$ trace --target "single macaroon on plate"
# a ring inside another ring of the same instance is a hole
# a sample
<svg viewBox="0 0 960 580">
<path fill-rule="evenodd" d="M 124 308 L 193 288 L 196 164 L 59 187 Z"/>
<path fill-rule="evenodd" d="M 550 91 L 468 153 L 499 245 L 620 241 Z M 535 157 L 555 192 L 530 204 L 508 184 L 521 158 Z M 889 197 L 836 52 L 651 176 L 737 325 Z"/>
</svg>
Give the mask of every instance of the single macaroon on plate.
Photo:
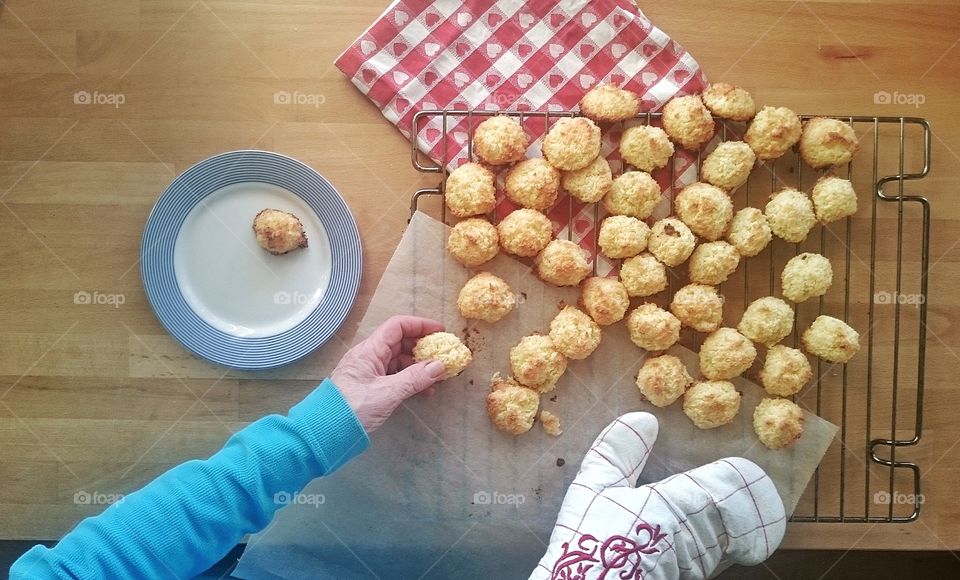
<svg viewBox="0 0 960 580">
<path fill-rule="evenodd" d="M 352 307 L 360 282 L 362 259 L 360 238 L 353 216 L 337 190 L 319 173 L 299 161 L 273 152 L 251 150 L 227 152 L 205 159 L 178 176 L 162 194 L 147 219 L 141 246 L 141 277 L 152 310 L 169 333 L 198 356 L 224 366 L 241 369 L 267 369 L 293 362 L 321 346 L 337 331 Z M 306 241 L 280 256 L 260 246 L 253 220 L 265 209 L 279 210 L 299 219 Z"/>
</svg>

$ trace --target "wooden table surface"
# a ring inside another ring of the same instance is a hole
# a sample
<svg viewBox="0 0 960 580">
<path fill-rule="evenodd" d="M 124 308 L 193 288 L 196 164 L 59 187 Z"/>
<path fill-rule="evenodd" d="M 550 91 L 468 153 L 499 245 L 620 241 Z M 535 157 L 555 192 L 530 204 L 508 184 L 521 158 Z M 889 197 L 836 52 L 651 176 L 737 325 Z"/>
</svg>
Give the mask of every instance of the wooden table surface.
<svg viewBox="0 0 960 580">
<path fill-rule="evenodd" d="M 168 0 L 33 1 L 9 0 L 0 7 L 0 224 L 4 238 L 0 261 L 0 538 L 56 538 L 101 507 L 77 502 L 76 493 L 118 494 L 133 491 L 172 465 L 216 451 L 231 433 L 266 413 L 285 410 L 324 377 L 347 346 L 404 227 L 411 193 L 435 181 L 412 170 L 407 143 L 334 67 L 332 61 L 382 11 L 386 0 L 317 3 Z M 894 3 L 763 1 L 765 2 L 644 2 L 647 16 L 697 56 L 709 77 L 744 85 L 762 102 L 789 106 L 801 112 L 923 116 L 933 126 L 933 169 L 927 179 L 909 186 L 907 191 L 928 196 L 933 206 L 924 434 L 920 445 L 897 455 L 921 464 L 925 502 L 920 520 L 911 524 L 792 524 L 783 547 L 847 549 L 960 549 L 960 506 L 955 497 L 960 469 L 960 423 L 953 417 L 960 400 L 955 386 L 959 269 L 954 247 L 960 234 L 960 206 L 951 199 L 960 183 L 960 44 L 960 10 L 952 0 Z M 140 236 L 149 210 L 165 186 L 190 165 L 214 153 L 245 148 L 269 149 L 299 158 L 324 174 L 343 194 L 357 218 L 364 244 L 365 264 L 359 301 L 335 340 L 299 364 L 264 374 L 229 372 L 195 358 L 165 333 L 147 304 L 139 276 Z M 321 106 L 274 105 L 274 91 L 323 95 Z M 922 106 L 875 104 L 873 94 L 882 91 L 924 95 Z M 118 106 L 74 104 L 76 91 L 123 95 Z M 75 292 L 123 296 L 121 305 L 74 304 Z"/>
</svg>

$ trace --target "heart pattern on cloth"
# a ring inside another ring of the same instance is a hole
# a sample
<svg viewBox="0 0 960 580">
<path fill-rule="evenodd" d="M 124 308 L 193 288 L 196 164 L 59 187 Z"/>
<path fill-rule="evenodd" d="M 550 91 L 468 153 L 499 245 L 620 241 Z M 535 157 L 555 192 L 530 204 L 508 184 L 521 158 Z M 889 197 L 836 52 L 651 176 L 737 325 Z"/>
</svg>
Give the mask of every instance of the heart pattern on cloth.
<svg viewBox="0 0 960 580">
<path fill-rule="evenodd" d="M 436 55 L 440 51 L 441 47 L 438 43 L 426 43 L 424 46 L 424 52 L 427 56 L 432 57 Z"/>
<path fill-rule="evenodd" d="M 366 57 L 372 54 L 376 51 L 377 47 L 375 43 L 371 41 L 367 40 L 360 40 L 360 47 L 361 51 Z"/>
</svg>

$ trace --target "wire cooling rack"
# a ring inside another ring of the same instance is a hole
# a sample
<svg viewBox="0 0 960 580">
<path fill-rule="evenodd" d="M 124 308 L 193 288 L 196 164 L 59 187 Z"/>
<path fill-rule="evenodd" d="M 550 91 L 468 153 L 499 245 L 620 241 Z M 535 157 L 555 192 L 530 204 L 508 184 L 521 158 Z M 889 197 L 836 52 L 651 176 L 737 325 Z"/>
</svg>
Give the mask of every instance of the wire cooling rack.
<svg viewBox="0 0 960 580">
<path fill-rule="evenodd" d="M 798 347 L 800 332 L 822 313 L 845 320 L 861 333 L 861 352 L 846 365 L 834 365 L 813 357 L 815 380 L 794 398 L 801 405 L 841 427 L 838 438 L 832 444 L 794 512 L 792 522 L 901 523 L 918 519 L 923 501 L 919 464 L 902 458 L 904 453 L 920 442 L 922 431 L 930 229 L 930 203 L 915 191 L 929 172 L 931 159 L 931 132 L 926 119 L 910 117 L 834 116 L 853 125 L 862 147 L 850 164 L 832 171 L 852 181 L 860 199 L 857 215 L 826 225 L 817 225 L 804 242 L 793 245 L 777 238 L 758 256 L 743 260 L 736 273 L 720 287 L 724 298 L 724 326 L 735 326 L 746 305 L 764 295 L 779 295 L 779 275 L 786 261 L 803 251 L 817 252 L 830 258 L 834 268 L 834 282 L 828 294 L 797 306 L 794 332 L 783 343 Z M 449 146 L 448 127 L 467 125 L 467 156 L 473 160 L 471 144 L 474 127 L 485 118 L 502 113 L 515 118 L 523 125 L 534 122 L 541 132 L 559 118 L 578 115 L 572 112 L 544 112 L 435 110 L 416 113 L 413 124 L 412 163 L 418 172 L 438 174 L 438 186 L 418 190 L 411 199 L 411 212 L 421 210 L 448 221 L 443 195 L 448 162 L 458 152 L 444 150 L 437 164 L 418 151 L 420 128 L 432 120 L 441 127 L 441 141 Z M 793 150 L 774 162 L 758 163 L 746 184 L 732 194 L 735 210 L 748 205 L 762 208 L 769 194 L 786 186 L 808 192 L 822 172 L 807 167 Z M 718 122 L 720 139 L 739 139 L 745 127 L 742 123 Z M 660 124 L 660 113 L 647 113 L 604 130 L 620 130 L 632 124 Z M 685 264 L 673 271 L 669 294 L 686 283 Z M 680 342 L 696 351 L 702 336 L 685 329 Z M 668 164 L 669 184 L 678 184 L 676 157 Z M 600 204 L 592 204 L 593 222 L 598 224 L 606 214 Z M 615 153 L 608 158 L 616 175 L 626 169 Z M 568 216 L 572 222 L 576 203 L 568 199 Z M 666 190 L 672 202 L 675 186 Z"/>
</svg>

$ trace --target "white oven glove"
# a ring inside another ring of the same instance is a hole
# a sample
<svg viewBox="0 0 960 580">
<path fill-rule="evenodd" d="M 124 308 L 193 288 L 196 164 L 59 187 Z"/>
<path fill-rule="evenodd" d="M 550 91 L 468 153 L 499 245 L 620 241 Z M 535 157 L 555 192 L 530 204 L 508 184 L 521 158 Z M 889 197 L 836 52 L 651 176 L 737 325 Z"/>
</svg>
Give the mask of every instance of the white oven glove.
<svg viewBox="0 0 960 580">
<path fill-rule="evenodd" d="M 765 560 L 778 547 L 784 535 L 786 518 L 783 504 L 772 481 L 760 467 L 744 458 L 727 458 L 673 476 L 652 484 L 634 487 L 658 435 L 658 420 L 650 413 L 637 412 L 625 414 L 606 427 L 586 453 L 579 472 L 565 496 L 547 551 L 530 579 L 641 579 L 707 578 L 730 562 L 753 566 Z"/>
</svg>

